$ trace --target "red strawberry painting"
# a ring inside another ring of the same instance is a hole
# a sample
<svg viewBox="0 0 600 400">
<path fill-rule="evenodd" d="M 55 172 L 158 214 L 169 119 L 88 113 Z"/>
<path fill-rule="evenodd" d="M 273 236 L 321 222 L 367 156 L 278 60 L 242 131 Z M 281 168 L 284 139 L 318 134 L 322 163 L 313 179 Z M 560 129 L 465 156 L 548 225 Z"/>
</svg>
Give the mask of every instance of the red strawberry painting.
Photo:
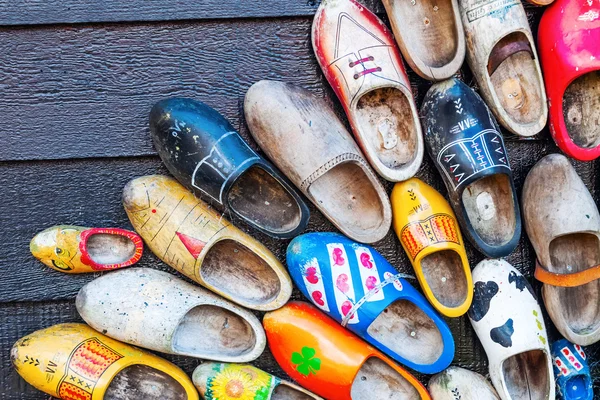
<svg viewBox="0 0 600 400">
<path fill-rule="evenodd" d="M 306 280 L 312 284 L 315 284 L 319 282 L 319 278 L 317 275 L 317 271 L 315 267 L 310 267 L 306 269 Z"/>
<path fill-rule="evenodd" d="M 343 256 L 343 252 L 341 248 L 334 248 L 332 252 L 332 256 L 334 263 L 334 265 L 339 266 L 344 265 L 345 261 L 344 257 Z"/>
<path fill-rule="evenodd" d="M 325 304 L 324 300 L 323 299 L 323 293 L 320 291 L 315 291 L 312 293 L 312 297 L 314 301 L 314 302 L 320 306 L 324 306 Z"/>
<path fill-rule="evenodd" d="M 365 286 L 366 286 L 368 290 L 370 290 L 374 289 L 377 285 L 378 281 L 376 277 L 374 276 L 369 276 L 365 281 Z"/>
<path fill-rule="evenodd" d="M 363 267 L 370 269 L 374 268 L 373 267 L 373 263 L 372 263 L 370 255 L 367 253 L 362 253 L 360 256 L 360 261 Z"/>
<path fill-rule="evenodd" d="M 337 279 L 336 282 L 336 286 L 341 292 L 346 293 L 348 292 L 350 288 L 348 282 L 348 275 L 344 274 L 340 274 Z"/>
<path fill-rule="evenodd" d="M 353 307 L 352 303 L 350 301 L 346 301 L 342 304 L 341 309 L 341 310 L 344 316 L 347 316 Z M 352 315 L 351 319 L 354 318 L 354 315 Z"/>
</svg>

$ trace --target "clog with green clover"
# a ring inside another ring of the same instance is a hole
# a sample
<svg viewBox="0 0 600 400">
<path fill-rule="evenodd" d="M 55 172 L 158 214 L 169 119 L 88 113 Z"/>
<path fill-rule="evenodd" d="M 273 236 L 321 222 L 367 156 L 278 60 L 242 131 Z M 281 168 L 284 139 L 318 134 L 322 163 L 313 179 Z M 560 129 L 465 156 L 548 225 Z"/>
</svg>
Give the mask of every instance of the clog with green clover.
<svg viewBox="0 0 600 400">
<path fill-rule="evenodd" d="M 270 349 L 277 362 L 290 377 L 302 386 L 318 395 L 331 400 L 369 400 L 383 398 L 398 398 L 432 400 L 422 384 L 412 375 L 378 350 L 367 343 L 310 304 L 302 302 L 290 302 L 283 307 L 266 314 L 263 321 Z"/>
</svg>

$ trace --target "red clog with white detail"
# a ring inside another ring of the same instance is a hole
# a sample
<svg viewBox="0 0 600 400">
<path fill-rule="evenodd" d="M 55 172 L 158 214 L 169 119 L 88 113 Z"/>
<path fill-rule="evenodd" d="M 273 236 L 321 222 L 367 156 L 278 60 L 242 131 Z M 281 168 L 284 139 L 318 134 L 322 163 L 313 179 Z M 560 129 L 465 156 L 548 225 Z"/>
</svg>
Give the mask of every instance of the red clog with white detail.
<svg viewBox="0 0 600 400">
<path fill-rule="evenodd" d="M 540 23 L 538 35 L 538 45 L 549 104 L 550 130 L 554 139 L 561 150 L 571 157 L 584 161 L 594 160 L 600 156 L 600 2 L 596 0 L 556 0 L 545 12 Z"/>
<path fill-rule="evenodd" d="M 408 80 L 399 51 L 392 35 L 379 18 L 354 0 L 323 1 L 316 14 L 312 29 L 312 42 L 319 64 L 342 104 L 353 129 L 355 137 L 371 165 L 381 176 L 390 181 L 400 181 L 408 179 L 416 173 L 422 162 L 424 145 L 417 111 Z"/>
</svg>

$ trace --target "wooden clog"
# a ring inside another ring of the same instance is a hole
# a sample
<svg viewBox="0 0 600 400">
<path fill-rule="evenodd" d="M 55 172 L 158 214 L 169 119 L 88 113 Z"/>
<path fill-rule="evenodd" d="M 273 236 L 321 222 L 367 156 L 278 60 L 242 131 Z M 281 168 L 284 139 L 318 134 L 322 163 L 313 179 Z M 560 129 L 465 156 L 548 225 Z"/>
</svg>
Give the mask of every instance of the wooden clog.
<svg viewBox="0 0 600 400">
<path fill-rule="evenodd" d="M 241 364 L 203 363 L 195 369 L 192 377 L 193 382 L 204 400 L 321 400 L 323 399 L 294 384 L 278 378 L 251 365 Z"/>
<path fill-rule="evenodd" d="M 462 65 L 465 57 L 465 42 L 463 26 L 461 20 L 457 0 L 449 0 L 437 1 L 433 0 L 419 1 L 383 0 L 395 37 L 405 58 L 413 70 L 423 78 L 434 81 L 447 79 L 456 73 Z"/>
<path fill-rule="evenodd" d="M 489 257 L 502 257 L 511 253 L 518 244 L 521 233 L 521 217 L 507 152 L 498 126 L 482 99 L 467 85 L 456 79 L 451 79 L 432 86 L 425 97 L 421 110 L 422 120 L 427 148 L 447 188 L 450 201 L 462 229 L 473 245 Z"/>
<path fill-rule="evenodd" d="M 287 265 L 297 287 L 320 309 L 339 323 L 396 361 L 422 373 L 437 373 L 448 367 L 454 356 L 454 341 L 449 328 L 422 295 L 418 292 L 372 247 L 356 243 L 339 234 L 331 233 L 308 233 L 295 238 L 287 248 Z"/>
<path fill-rule="evenodd" d="M 552 154 L 541 159 L 530 171 L 525 181 L 522 196 L 523 215 L 528 236 L 536 252 L 538 260 L 535 277 L 544 284 L 542 292 L 547 311 L 560 333 L 572 342 L 582 345 L 588 345 L 600 341 L 600 214 L 592 196 L 565 156 Z"/>
<path fill-rule="evenodd" d="M 399 51 L 392 35 L 377 16 L 354 0 L 323 1 L 315 16 L 312 28 L 312 44 L 320 66 L 337 95 L 345 110 L 357 141 L 371 165 L 381 176 L 390 181 L 401 181 L 412 177 L 421 165 L 424 149 L 422 134 L 417 111 L 408 80 Z"/>
<path fill-rule="evenodd" d="M 89 228 L 67 225 L 62 225 L 49 228 L 39 233 L 31 240 L 30 247 L 31 253 L 44 264 L 58 271 L 68 273 L 83 273 L 103 271 L 126 267 L 138 262 L 142 255 L 143 249 L 142 239 L 135 233 L 127 230 L 116 228 Z"/>
<path fill-rule="evenodd" d="M 463 241 L 454 213 L 446 200 L 433 188 L 417 178 L 413 178 L 407 181 L 396 184 L 391 195 L 393 215 L 393 226 L 400 241 L 412 264 L 420 284 L 428 300 L 439 312 L 449 317 L 457 317 L 466 313 L 471 304 L 473 293 L 472 276 Z"/>
<path fill-rule="evenodd" d="M 260 81 L 252 86 L 246 94 L 244 109 L 247 122 L 254 138 L 269 157 L 336 227 L 346 235 L 359 242 L 370 243 L 381 240 L 388 233 L 391 223 L 391 207 L 386 192 L 349 133 L 325 101 L 305 90 L 292 85 L 274 81 Z"/>
<path fill-rule="evenodd" d="M 263 320 L 270 349 L 276 360 L 286 373 L 302 386 L 329 400 L 366 400 L 379 399 L 402 400 L 427 400 L 432 399 L 422 384 L 407 371 L 394 363 L 380 352 L 363 341 L 309 304 L 301 302 L 290 302 L 279 310 L 267 313 Z"/>
<path fill-rule="evenodd" d="M 600 156 L 600 45 L 600 4 L 596 1 L 566 0 L 558 0 L 547 9 L 541 19 L 538 32 L 538 46 L 549 103 L 550 131 L 559 148 L 569 156 L 584 161 L 594 160 Z"/>
<path fill-rule="evenodd" d="M 565 339 L 562 339 L 553 343 L 551 347 L 557 389 L 556 391 L 557 399 L 562 400 L 594 400 L 593 382 L 584 349 L 580 346 L 572 343 Z"/>
<path fill-rule="evenodd" d="M 466 54 L 468 62 L 484 99 L 500 123 L 512 133 L 523 136 L 531 136 L 537 134 L 545 127 L 548 114 L 547 100 L 540 66 L 537 57 L 534 39 L 521 0 L 459 0 L 461 14 L 465 32 L 467 47 Z"/>
<path fill-rule="evenodd" d="M 429 382 L 428 388 L 433 400 L 500 400 L 496 392 L 490 383 L 484 377 L 479 374 L 466 369 L 452 366 L 439 374 L 432 377 Z"/>
<path fill-rule="evenodd" d="M 84 324 L 69 323 L 57 325 L 37 331 L 17 341 L 12 349 L 11 356 L 12 362 L 19 375 L 37 389 L 55 397 L 67 400 L 198 400 L 198 394 L 189 378 L 181 369 L 169 362 L 154 355 L 114 340 L 92 329 Z"/>
<path fill-rule="evenodd" d="M 157 151 L 170 172 L 185 186 L 199 197 L 209 201 L 221 210 L 225 210 L 239 217 L 251 226 L 269 235 L 279 238 L 291 238 L 296 236 L 306 227 L 309 217 L 308 208 L 295 189 L 272 165 L 251 149 L 229 122 L 219 113 L 205 104 L 191 99 L 173 98 L 158 102 L 152 109 L 150 116 L 150 130 Z"/>
<path fill-rule="evenodd" d="M 475 284 L 474 301 L 468 313 L 472 325 L 487 354 L 491 380 L 501 400 L 552 400 L 555 395 L 555 384 L 552 369 L 552 361 L 542 311 L 526 278 L 505 260 L 496 259 L 481 261 L 472 272 Z"/>
<path fill-rule="evenodd" d="M 129 182 L 123 190 L 123 204 L 133 226 L 156 256 L 186 276 L 227 299 L 248 308 L 259 310 L 270 310 L 278 308 L 285 304 L 291 295 L 292 287 L 291 281 L 284 267 L 266 247 L 237 228 L 173 179 L 165 176 L 155 175 L 137 178 Z"/>
<path fill-rule="evenodd" d="M 104 275 L 85 285 L 77 295 L 76 306 L 81 317 L 93 328 L 117 340 L 164 353 L 189 356 L 198 358 L 231 362 L 249 362 L 259 357 L 265 348 L 266 340 L 263 328 L 257 318 L 251 313 L 208 291 L 179 279 L 168 273 L 148 268 L 134 268 Z"/>
</svg>

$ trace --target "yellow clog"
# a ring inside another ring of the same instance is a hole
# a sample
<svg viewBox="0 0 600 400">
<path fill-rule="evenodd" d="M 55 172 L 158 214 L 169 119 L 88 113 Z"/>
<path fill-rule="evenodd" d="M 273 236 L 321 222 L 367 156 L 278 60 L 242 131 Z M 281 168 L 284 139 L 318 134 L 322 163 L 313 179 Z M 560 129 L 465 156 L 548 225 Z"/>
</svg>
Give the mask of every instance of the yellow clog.
<svg viewBox="0 0 600 400">
<path fill-rule="evenodd" d="M 465 250 L 464 244 L 454 212 L 448 202 L 433 188 L 417 178 L 413 178 L 396 184 L 391 195 L 393 214 L 393 227 L 412 264 L 420 284 L 428 300 L 440 312 L 449 317 L 457 317 L 466 313 L 471 304 L 473 296 L 473 285 L 471 272 Z"/>
<path fill-rule="evenodd" d="M 13 364 L 17 371 L 29 384 L 50 395 L 65 400 L 102 400 L 123 398 L 122 393 L 135 393 L 140 400 L 198 400 L 199 396 L 190 379 L 181 369 L 169 362 L 154 355 L 109 338 L 95 331 L 85 324 L 70 323 L 57 325 L 37 331 L 19 340 L 12 348 L 11 356 Z"/>
</svg>

